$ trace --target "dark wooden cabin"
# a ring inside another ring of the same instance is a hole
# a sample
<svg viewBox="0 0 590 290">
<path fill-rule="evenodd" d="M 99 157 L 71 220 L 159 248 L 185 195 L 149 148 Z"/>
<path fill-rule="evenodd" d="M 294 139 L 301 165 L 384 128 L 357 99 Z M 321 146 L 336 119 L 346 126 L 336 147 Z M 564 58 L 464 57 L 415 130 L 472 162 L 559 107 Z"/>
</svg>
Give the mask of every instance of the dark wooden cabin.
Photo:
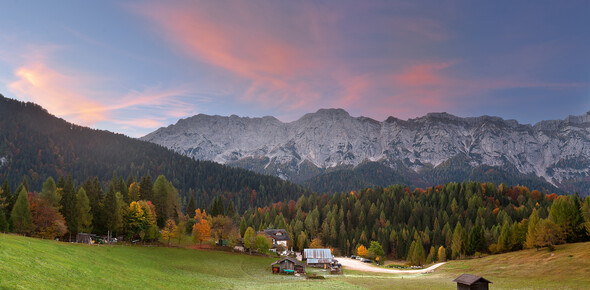
<svg viewBox="0 0 590 290">
<path fill-rule="evenodd" d="M 457 282 L 457 290 L 488 290 L 490 281 L 482 277 L 474 275 L 468 274 L 463 274 L 452 281 Z"/>
<path fill-rule="evenodd" d="M 305 265 L 297 260 L 297 259 L 290 257 L 285 257 L 271 264 L 272 272 L 273 273 L 275 274 L 280 273 L 292 274 L 297 273 L 304 273 L 305 271 Z"/>
</svg>

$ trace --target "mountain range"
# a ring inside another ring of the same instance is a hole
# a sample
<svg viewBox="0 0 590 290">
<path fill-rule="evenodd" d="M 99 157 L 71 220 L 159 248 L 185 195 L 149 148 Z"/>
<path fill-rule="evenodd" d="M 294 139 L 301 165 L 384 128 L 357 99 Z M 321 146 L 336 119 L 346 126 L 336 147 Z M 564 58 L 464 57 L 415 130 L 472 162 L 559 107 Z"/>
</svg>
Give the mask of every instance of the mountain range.
<svg viewBox="0 0 590 290">
<path fill-rule="evenodd" d="M 161 145 L 187 156 L 200 160 L 207 160 L 277 176 L 283 179 L 304 184 L 317 191 L 347 191 L 363 187 L 399 183 L 411 186 L 430 186 L 446 182 L 473 180 L 486 182 L 522 184 L 555 192 L 579 192 L 585 195 L 590 188 L 590 112 L 580 116 L 570 116 L 563 120 L 542 121 L 532 125 L 490 116 L 464 118 L 445 113 L 430 113 L 422 117 L 406 120 L 390 117 L 381 122 L 365 117 L 353 117 L 343 109 L 321 109 L 316 112 L 307 114 L 295 121 L 286 123 L 270 116 L 255 118 L 232 116 L 213 116 L 202 114 L 180 120 L 175 124 L 157 130 L 139 139 Z"/>
</svg>

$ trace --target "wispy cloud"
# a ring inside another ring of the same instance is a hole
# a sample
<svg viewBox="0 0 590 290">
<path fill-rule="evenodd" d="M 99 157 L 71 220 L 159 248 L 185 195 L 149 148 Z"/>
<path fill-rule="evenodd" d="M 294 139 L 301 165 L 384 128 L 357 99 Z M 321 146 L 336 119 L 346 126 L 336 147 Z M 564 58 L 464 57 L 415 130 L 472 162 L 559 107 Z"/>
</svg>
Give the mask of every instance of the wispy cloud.
<svg viewBox="0 0 590 290">
<path fill-rule="evenodd" d="M 41 47 L 37 47 L 28 53 L 20 55 L 21 64 L 15 64 L 14 79 L 8 84 L 8 88 L 20 99 L 34 102 L 44 107 L 50 112 L 71 122 L 88 126 L 93 126 L 98 123 L 112 123 L 127 126 L 124 128 L 156 128 L 163 125 L 167 118 L 179 118 L 187 116 L 195 111 L 199 102 L 207 102 L 206 98 L 195 99 L 186 88 L 165 89 L 160 86 L 156 86 L 125 92 L 117 92 L 99 88 L 107 87 L 106 83 L 113 80 L 102 77 L 96 77 L 89 74 L 54 64 L 51 58 L 56 53 L 56 49 L 49 49 Z M 184 101 L 183 98 L 191 98 L 192 102 Z"/>
</svg>

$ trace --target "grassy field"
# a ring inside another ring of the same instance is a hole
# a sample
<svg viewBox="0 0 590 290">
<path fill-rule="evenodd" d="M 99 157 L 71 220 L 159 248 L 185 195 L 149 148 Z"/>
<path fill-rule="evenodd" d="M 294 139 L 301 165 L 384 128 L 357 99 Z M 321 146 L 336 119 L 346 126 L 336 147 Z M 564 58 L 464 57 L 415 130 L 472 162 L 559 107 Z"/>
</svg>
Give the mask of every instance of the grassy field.
<svg viewBox="0 0 590 290">
<path fill-rule="evenodd" d="M 292 287 L 296 288 L 335 289 L 367 288 L 376 289 L 394 288 L 399 289 L 457 289 L 452 279 L 464 272 L 482 275 L 493 282 L 493 288 L 590 288 L 590 243 L 559 246 L 555 252 L 529 250 L 477 259 L 451 262 L 438 269 L 434 274 L 408 275 L 377 274 L 346 271 L 344 276 L 327 276 L 326 280 L 306 280 L 296 277 L 270 274 L 269 264 L 276 259 L 223 252 L 157 247 L 123 246 L 94 246 L 62 243 L 0 234 L 0 288 L 36 288 L 157 288 L 192 289 L 199 288 L 232 289 Z"/>
</svg>

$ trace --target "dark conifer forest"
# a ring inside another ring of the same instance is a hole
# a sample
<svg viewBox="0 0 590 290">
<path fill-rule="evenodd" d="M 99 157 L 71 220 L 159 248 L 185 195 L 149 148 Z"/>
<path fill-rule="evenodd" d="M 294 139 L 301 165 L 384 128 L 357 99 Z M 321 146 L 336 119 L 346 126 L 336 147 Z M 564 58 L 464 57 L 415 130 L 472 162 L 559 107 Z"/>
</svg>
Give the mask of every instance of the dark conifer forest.
<svg viewBox="0 0 590 290">
<path fill-rule="evenodd" d="M 243 169 L 227 167 L 213 162 L 194 160 L 180 155 L 160 146 L 103 130 L 96 130 L 69 123 L 48 113 L 44 108 L 32 103 L 26 103 L 6 98 L 0 95 L 0 182 L 6 180 L 13 189 L 19 185 L 25 176 L 32 189 L 38 189 L 48 177 L 58 178 L 71 175 L 75 184 L 79 185 L 88 178 L 97 177 L 102 187 L 106 188 L 114 175 L 118 176 L 126 181 L 131 177 L 139 178 L 150 175 L 153 179 L 160 175 L 166 176 L 178 190 L 182 204 L 186 204 L 192 195 L 197 205 L 207 206 L 215 196 L 222 195 L 226 198 L 234 200 L 237 209 L 242 211 L 252 206 L 262 206 L 284 199 L 297 199 L 305 190 L 301 187 L 275 177 L 258 174 Z"/>
</svg>

